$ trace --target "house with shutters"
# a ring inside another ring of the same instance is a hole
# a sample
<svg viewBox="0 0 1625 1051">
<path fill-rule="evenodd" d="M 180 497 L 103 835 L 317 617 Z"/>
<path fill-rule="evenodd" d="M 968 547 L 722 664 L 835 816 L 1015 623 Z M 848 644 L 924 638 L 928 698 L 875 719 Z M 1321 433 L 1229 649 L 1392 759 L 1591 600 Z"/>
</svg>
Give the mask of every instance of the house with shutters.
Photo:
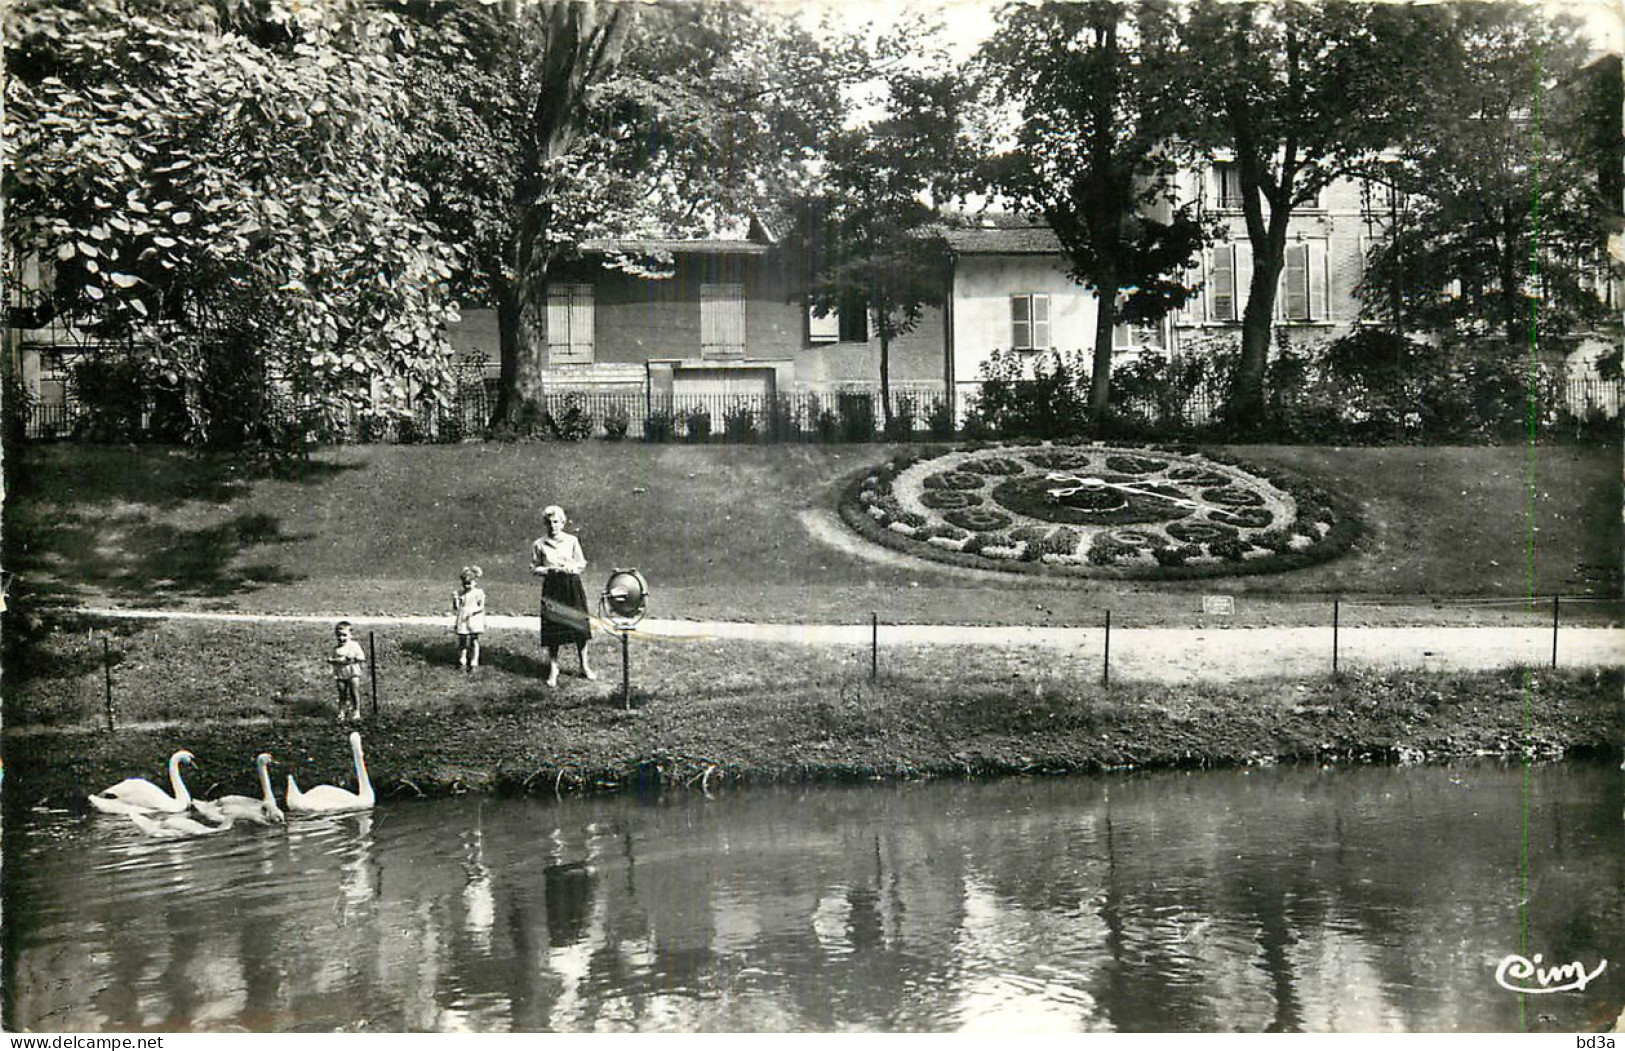
<svg viewBox="0 0 1625 1051">
<path fill-rule="evenodd" d="M 756 396 L 878 388 L 879 340 L 863 308 L 819 314 L 809 309 L 796 281 L 795 262 L 756 225 L 745 239 L 587 241 L 576 260 L 554 266 L 547 288 L 547 321 L 542 375 L 547 389 L 666 396 Z M 942 391 L 946 383 L 944 314 L 932 310 L 911 333 L 893 340 L 889 351 L 892 386 L 895 391 Z M 460 356 L 484 356 L 494 376 L 497 342 L 493 312 L 466 309 L 463 322 L 448 333 Z"/>
</svg>

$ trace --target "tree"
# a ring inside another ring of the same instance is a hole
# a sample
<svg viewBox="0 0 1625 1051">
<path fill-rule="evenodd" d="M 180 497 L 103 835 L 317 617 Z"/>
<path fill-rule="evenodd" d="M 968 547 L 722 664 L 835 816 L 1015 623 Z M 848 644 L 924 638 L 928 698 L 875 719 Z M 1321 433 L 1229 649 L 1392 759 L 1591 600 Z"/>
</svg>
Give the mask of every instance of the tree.
<svg viewBox="0 0 1625 1051">
<path fill-rule="evenodd" d="M 1230 152 L 1238 169 L 1242 209 L 1254 263 L 1242 324 L 1241 352 L 1225 412 L 1231 425 L 1244 432 L 1262 425 L 1266 406 L 1263 387 L 1277 294 L 1292 210 L 1311 204 L 1332 181 L 1351 173 L 1393 141 L 1415 120 L 1423 68 L 1434 59 L 1441 34 L 1439 13 L 1424 7 L 1332 0 L 1314 4 L 1291 0 L 1245 3 L 1197 0 L 1183 26 L 1187 96 L 1195 122 L 1194 141 L 1209 150 Z"/>
<path fill-rule="evenodd" d="M 1585 68 L 1586 47 L 1575 23 L 1518 3 L 1475 3 L 1450 6 L 1450 31 L 1431 57 L 1419 123 L 1397 147 L 1394 159 L 1371 173 L 1393 189 L 1392 217 L 1385 235 L 1370 251 L 1364 287 L 1365 312 L 1402 330 L 1422 330 L 1456 341 L 1489 337 L 1509 348 L 1526 350 L 1533 340 L 1554 339 L 1605 314 L 1594 281 L 1618 197 L 1607 188 L 1618 175 L 1619 81 L 1617 59 L 1609 76 L 1603 62 L 1596 73 Z"/>
<path fill-rule="evenodd" d="M 223 21 L 210 3 L 128 4 L 112 0 L 70 8 L 32 0 L 14 6 L 7 44 L 7 137 L 14 145 L 5 183 L 11 206 L 6 238 L 14 259 L 33 255 L 54 262 L 53 302 L 66 323 L 134 349 L 145 375 L 185 407 L 189 439 L 221 444 L 301 442 L 313 415 L 340 419 L 352 409 L 370 410 L 373 381 L 402 396 L 435 397 L 446 371 L 444 281 L 456 260 L 421 218 L 422 194 L 395 165 L 401 102 L 390 24 L 356 3 L 271 8 L 263 19 L 246 7 L 225 9 L 242 22 Z"/>
<path fill-rule="evenodd" d="M 798 200 L 786 249 L 805 266 L 804 285 L 814 308 L 818 313 L 868 311 L 880 343 L 879 376 L 884 426 L 892 428 L 889 355 L 892 341 L 916 328 L 926 306 L 941 306 L 947 301 L 950 254 L 936 202 L 951 193 L 956 178 L 967 166 L 960 130 L 963 87 L 951 73 L 896 70 L 888 77 L 884 100 L 874 100 L 880 113 L 867 122 L 831 133 L 825 146 L 826 166 L 821 189 Z"/>
<path fill-rule="evenodd" d="M 1114 326 L 1119 322 L 1145 323 L 1159 320 L 1195 292 L 1178 280 L 1203 245 L 1204 232 L 1191 203 L 1177 208 L 1169 204 L 1186 108 L 1174 87 L 1172 24 L 1163 3 L 1138 4 L 1130 17 L 1126 4 L 1092 1 L 1007 7 L 999 30 L 981 52 L 980 63 L 996 106 L 1013 106 L 1020 114 L 1014 145 L 990 167 L 991 183 L 1021 210 L 1041 216 L 1062 242 L 1073 279 L 1094 289 L 1098 302 L 1089 415 L 1097 426 L 1108 412 Z"/>
<path fill-rule="evenodd" d="M 755 212 L 771 212 L 807 181 L 807 145 L 818 128 L 837 123 L 842 61 L 792 19 L 761 8 L 712 3 L 631 4 L 604 0 L 515 0 L 501 5 L 415 1 L 402 8 L 421 30 L 413 77 L 412 167 L 430 190 L 431 215 L 466 254 L 460 282 L 497 307 L 502 377 L 495 419 L 512 423 L 541 394 L 545 353 L 545 285 L 553 264 L 570 258 L 587 238 L 713 233 Z M 630 269 L 661 265 L 657 260 L 621 260 Z"/>
</svg>

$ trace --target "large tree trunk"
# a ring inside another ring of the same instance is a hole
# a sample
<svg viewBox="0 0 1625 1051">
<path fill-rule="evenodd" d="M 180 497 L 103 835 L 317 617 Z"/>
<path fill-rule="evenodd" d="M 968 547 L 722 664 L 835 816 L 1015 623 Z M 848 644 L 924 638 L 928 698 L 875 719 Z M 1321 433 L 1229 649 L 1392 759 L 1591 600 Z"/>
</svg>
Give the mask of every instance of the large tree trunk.
<svg viewBox="0 0 1625 1051">
<path fill-rule="evenodd" d="M 608 0 L 572 0 L 550 3 L 537 10 L 545 43 L 530 72 L 535 81 L 525 168 L 514 191 L 513 238 L 504 267 L 492 270 L 498 308 L 499 342 L 502 357 L 498 400 L 492 423 L 521 423 L 544 389 L 547 272 L 555 254 L 546 237 L 555 222 L 551 168 L 576 148 L 585 117 L 586 95 L 592 86 L 615 73 L 636 16 L 634 5 Z M 510 0 L 507 13 L 512 20 L 527 16 L 518 0 Z"/>
<path fill-rule="evenodd" d="M 1253 266 L 1243 318 L 1240 357 L 1229 395 L 1226 412 L 1228 425 L 1237 432 L 1244 434 L 1261 430 L 1266 422 L 1264 380 L 1273 329 L 1273 320 L 1280 275 L 1284 267 L 1284 252 L 1290 212 L 1283 208 L 1272 208 L 1267 224 L 1249 222 L 1249 240 L 1253 255 Z"/>
<path fill-rule="evenodd" d="M 1116 319 L 1117 279 L 1109 274 L 1097 286 L 1098 308 L 1092 367 L 1089 409 L 1089 422 L 1098 431 L 1108 415 L 1110 401 L 1110 377 L 1113 347 L 1113 335 Z"/>
<path fill-rule="evenodd" d="M 893 415 L 890 394 L 889 361 L 889 336 L 883 326 L 880 336 L 879 376 L 882 407 L 883 433 L 889 436 L 891 432 Z"/>
<path fill-rule="evenodd" d="M 538 316 L 545 317 L 545 311 L 527 310 L 527 296 L 519 282 L 499 281 L 493 291 L 497 306 L 500 366 L 497 402 L 492 413 L 491 424 L 517 425 L 525 416 L 524 406 L 537 404 L 543 391 L 542 370 L 545 364 L 545 332 L 530 322 Z"/>
</svg>

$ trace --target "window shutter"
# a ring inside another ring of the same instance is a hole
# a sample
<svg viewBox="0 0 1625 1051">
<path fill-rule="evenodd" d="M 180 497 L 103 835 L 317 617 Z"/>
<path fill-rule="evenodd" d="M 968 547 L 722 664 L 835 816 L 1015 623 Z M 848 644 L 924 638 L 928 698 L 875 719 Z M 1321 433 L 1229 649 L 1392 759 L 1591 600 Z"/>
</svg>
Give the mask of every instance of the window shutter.
<svg viewBox="0 0 1625 1051">
<path fill-rule="evenodd" d="M 549 365 L 592 364 L 594 350 L 593 287 L 586 284 L 549 285 L 547 292 L 547 341 Z"/>
<path fill-rule="evenodd" d="M 569 306 L 570 298 L 567 286 L 549 286 L 547 294 L 547 343 L 551 354 L 566 353 L 569 343 L 570 311 Z"/>
<path fill-rule="evenodd" d="M 595 341 L 593 288 L 589 285 L 581 285 L 574 288 L 570 303 L 570 327 L 569 350 L 572 361 L 591 364 Z"/>
<path fill-rule="evenodd" d="M 1011 348 L 1020 350 L 1030 349 L 1032 345 L 1031 297 L 1026 295 L 1013 295 L 1010 300 L 1012 329 Z"/>
<path fill-rule="evenodd" d="M 1310 317 L 1316 320 L 1326 320 L 1330 319 L 1329 302 L 1329 246 L 1326 240 L 1316 240 L 1308 243 L 1309 297 L 1309 305 Z"/>
<path fill-rule="evenodd" d="M 1051 347 L 1050 300 L 1048 295 L 1033 295 L 1032 300 L 1033 340 L 1032 344 L 1035 349 L 1047 349 Z"/>
<path fill-rule="evenodd" d="M 722 358 L 743 358 L 745 353 L 744 287 L 737 283 L 723 284 L 702 284 L 701 289 L 701 357 Z"/>
<path fill-rule="evenodd" d="M 1214 321 L 1232 321 L 1236 319 L 1235 300 L 1235 246 L 1231 244 L 1221 244 L 1213 247 L 1209 254 L 1209 276 L 1207 282 L 1207 301 L 1209 318 Z"/>
<path fill-rule="evenodd" d="M 1290 320 L 1305 321 L 1311 319 L 1310 291 L 1311 275 L 1309 253 L 1309 247 L 1306 243 L 1286 246 L 1283 274 L 1285 288 L 1284 303 L 1285 316 Z"/>
</svg>

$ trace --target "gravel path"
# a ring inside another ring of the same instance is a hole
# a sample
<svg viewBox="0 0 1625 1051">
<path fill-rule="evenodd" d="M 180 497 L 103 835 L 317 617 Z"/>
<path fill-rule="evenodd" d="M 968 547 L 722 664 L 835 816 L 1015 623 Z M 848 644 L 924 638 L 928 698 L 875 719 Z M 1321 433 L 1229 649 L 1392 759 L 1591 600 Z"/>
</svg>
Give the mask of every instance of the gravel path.
<svg viewBox="0 0 1625 1051">
<path fill-rule="evenodd" d="M 1332 664 L 1333 633 L 1329 627 L 1276 627 L 1272 628 L 1139 628 L 1113 630 L 1110 639 L 1111 676 L 1117 679 L 1178 683 L 1324 674 Z M 666 638 L 746 640 L 853 648 L 944 645 L 1067 650 L 1085 657 L 1104 657 L 1105 633 L 1101 628 L 997 627 L 940 625 L 881 625 L 875 637 L 870 625 L 759 624 L 649 619 L 640 624 L 637 634 Z M 1514 665 L 1549 666 L 1554 642 L 1550 629 L 1515 627 L 1342 628 L 1337 637 L 1339 667 L 1344 670 L 1409 669 L 1448 671 L 1491 669 Z M 1565 667 L 1625 666 L 1625 629 L 1563 628 L 1558 637 L 1558 662 Z M 243 622 L 332 624 L 334 616 L 182 612 L 93 608 L 82 612 L 103 617 Z M 356 626 L 401 625 L 447 628 L 447 617 L 348 616 Z M 488 630 L 536 631 L 536 618 L 492 615 L 487 617 Z"/>
</svg>

